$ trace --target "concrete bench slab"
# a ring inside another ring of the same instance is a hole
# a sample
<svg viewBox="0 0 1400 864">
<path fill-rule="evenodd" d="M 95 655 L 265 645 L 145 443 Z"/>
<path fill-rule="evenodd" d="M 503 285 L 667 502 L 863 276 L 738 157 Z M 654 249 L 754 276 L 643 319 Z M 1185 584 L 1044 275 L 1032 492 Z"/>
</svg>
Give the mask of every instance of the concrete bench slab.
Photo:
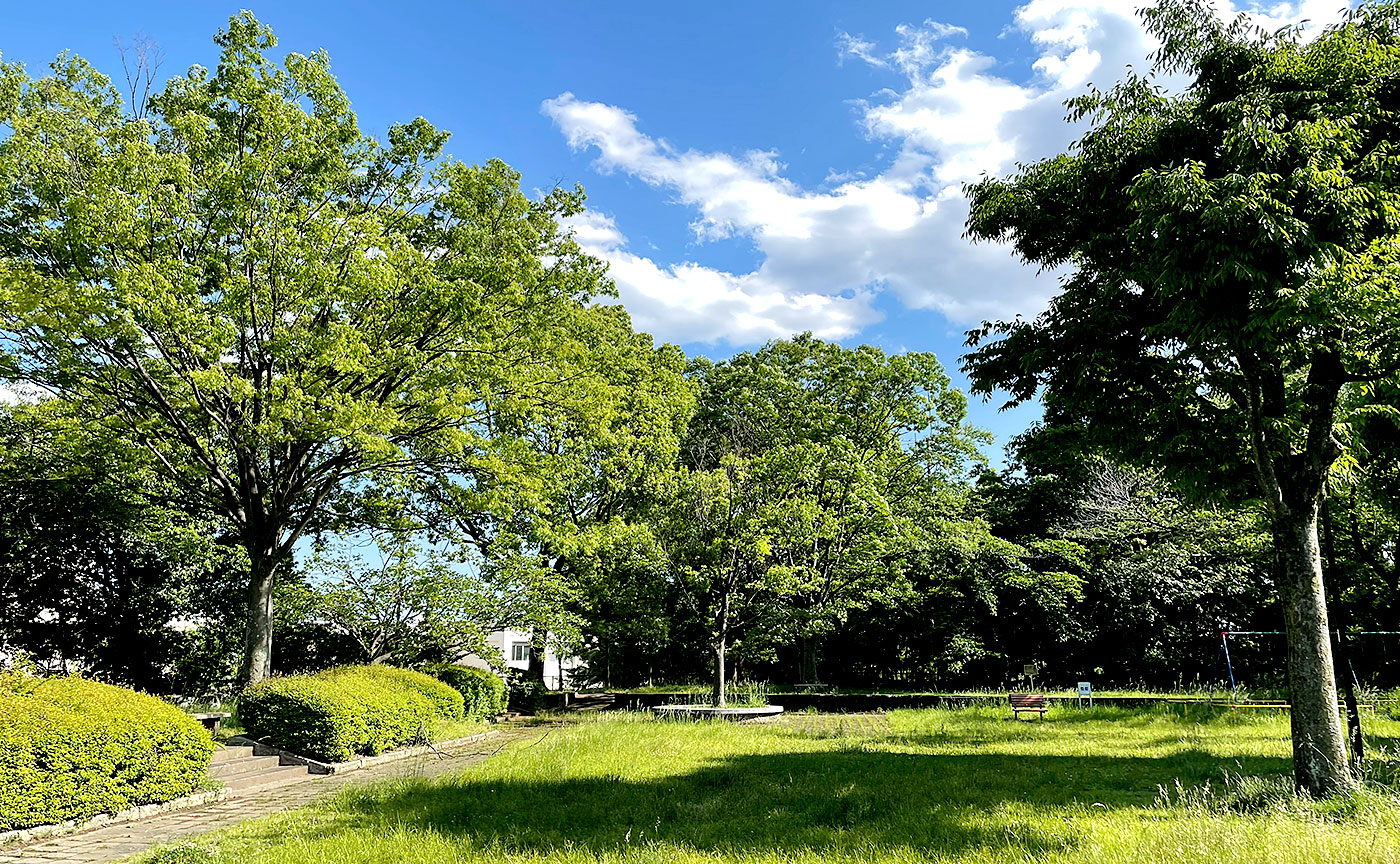
<svg viewBox="0 0 1400 864">
<path fill-rule="evenodd" d="M 777 719 L 783 712 L 783 706 L 775 705 L 752 707 L 720 707 L 705 705 L 659 705 L 652 708 L 656 716 L 677 719 L 722 719 L 735 722 L 770 722 Z"/>
</svg>

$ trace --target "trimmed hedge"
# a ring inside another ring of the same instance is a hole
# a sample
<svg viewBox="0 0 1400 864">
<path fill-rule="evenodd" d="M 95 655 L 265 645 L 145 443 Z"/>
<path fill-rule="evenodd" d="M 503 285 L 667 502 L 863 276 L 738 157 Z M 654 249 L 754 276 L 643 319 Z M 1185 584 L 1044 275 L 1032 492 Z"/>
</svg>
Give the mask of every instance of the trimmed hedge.
<svg viewBox="0 0 1400 864">
<path fill-rule="evenodd" d="M 424 738 L 440 722 L 462 719 L 463 699 L 456 690 L 423 673 L 383 666 L 346 666 L 312 674 L 269 679 L 247 688 L 239 699 L 239 716 L 249 736 L 303 756 L 329 761 L 345 761 L 357 755 L 374 755 Z"/>
<path fill-rule="evenodd" d="M 442 681 L 461 693 L 464 699 L 466 718 L 479 719 L 497 716 L 506 712 L 506 686 L 503 680 L 489 670 L 470 666 L 445 664 L 436 664 L 424 668 L 424 672 Z"/>
<path fill-rule="evenodd" d="M 38 679 L 16 674 L 0 674 L 0 832 L 82 819 L 146 804 L 161 803 L 208 788 L 207 769 L 216 745 L 202 723 L 156 697 L 74 676 Z"/>
<path fill-rule="evenodd" d="M 448 720 L 462 719 L 465 713 L 464 696 L 450 686 L 450 682 L 443 682 L 436 677 L 421 672 L 388 666 L 367 666 L 359 667 L 359 674 L 380 678 L 392 686 L 400 686 L 418 692 L 434 703 L 440 716 Z M 442 686 L 443 683 L 449 684 L 447 688 Z"/>
</svg>

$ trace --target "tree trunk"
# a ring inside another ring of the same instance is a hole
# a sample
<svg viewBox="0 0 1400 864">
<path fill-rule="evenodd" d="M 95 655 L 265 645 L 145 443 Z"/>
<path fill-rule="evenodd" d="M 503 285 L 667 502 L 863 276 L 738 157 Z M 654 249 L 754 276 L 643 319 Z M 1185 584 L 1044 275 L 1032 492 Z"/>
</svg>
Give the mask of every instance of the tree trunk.
<svg viewBox="0 0 1400 864">
<path fill-rule="evenodd" d="M 1295 780 L 1298 787 L 1319 798 L 1350 790 L 1355 781 L 1348 764 L 1340 715 L 1318 541 L 1318 507 L 1316 501 L 1275 516 L 1273 530 L 1284 602 Z"/>
<path fill-rule="evenodd" d="M 534 628 L 531 632 L 531 646 L 526 673 L 528 678 L 539 683 L 543 689 L 545 681 L 545 656 L 548 637 L 548 632 L 540 628 Z"/>
<path fill-rule="evenodd" d="M 726 695 L 725 691 L 726 681 L 725 659 L 728 637 L 730 603 L 731 599 L 729 593 L 725 592 L 721 598 L 719 608 L 717 612 L 714 644 L 716 655 L 715 683 L 713 693 L 715 707 L 726 707 Z"/>
<path fill-rule="evenodd" d="M 818 683 L 817 664 L 818 660 L 817 641 L 814 637 L 805 637 L 800 640 L 800 650 L 799 679 L 800 683 L 811 684 Z"/>
<path fill-rule="evenodd" d="M 715 707 L 725 707 L 726 703 L 725 659 L 726 653 L 725 639 L 721 638 L 715 644 L 716 658 L 716 673 L 713 692 Z"/>
<path fill-rule="evenodd" d="M 250 547 L 249 556 L 251 561 L 243 664 L 239 680 L 246 685 L 258 683 L 271 675 L 271 660 L 273 625 L 273 593 L 277 563 L 269 552 L 260 554 Z"/>
<path fill-rule="evenodd" d="M 1364 737 L 1362 732 L 1356 693 L 1358 687 L 1342 628 L 1338 626 L 1336 632 L 1335 674 L 1341 677 L 1344 703 L 1346 710 L 1347 739 L 1350 749 L 1350 764 L 1357 777 L 1361 776 L 1364 760 Z M 1324 578 L 1324 586 L 1330 586 L 1335 599 L 1344 595 L 1344 587 L 1341 583 L 1341 570 L 1337 565 L 1334 533 L 1328 498 L 1323 499 L 1320 510 L 1321 532 L 1324 553 L 1322 571 Z M 1339 603 L 1333 606 L 1334 610 L 1341 611 L 1344 607 Z"/>
</svg>

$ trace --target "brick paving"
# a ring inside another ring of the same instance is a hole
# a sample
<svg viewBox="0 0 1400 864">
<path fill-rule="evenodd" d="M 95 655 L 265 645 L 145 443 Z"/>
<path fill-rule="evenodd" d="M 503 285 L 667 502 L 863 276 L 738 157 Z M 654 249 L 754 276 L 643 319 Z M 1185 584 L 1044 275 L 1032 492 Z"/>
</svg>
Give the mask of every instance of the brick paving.
<svg viewBox="0 0 1400 864">
<path fill-rule="evenodd" d="M 448 752 L 442 757 L 428 753 L 348 773 L 325 776 L 310 776 L 304 781 L 262 791 L 255 791 L 192 809 L 166 813 L 139 821 L 112 825 L 80 833 L 46 839 L 26 846 L 0 849 L 0 864 L 34 864 L 45 861 L 60 864 L 94 864 L 113 860 L 268 815 L 300 808 L 351 784 L 405 777 L 431 777 L 453 772 L 487 759 L 512 741 L 540 736 L 544 730 L 526 727 L 502 729 L 502 733 Z"/>
<path fill-rule="evenodd" d="M 798 712 L 784 713 L 779 723 L 805 737 L 824 738 L 849 736 L 872 737 L 888 735 L 890 731 L 887 715 L 881 713 L 825 714 Z"/>
</svg>

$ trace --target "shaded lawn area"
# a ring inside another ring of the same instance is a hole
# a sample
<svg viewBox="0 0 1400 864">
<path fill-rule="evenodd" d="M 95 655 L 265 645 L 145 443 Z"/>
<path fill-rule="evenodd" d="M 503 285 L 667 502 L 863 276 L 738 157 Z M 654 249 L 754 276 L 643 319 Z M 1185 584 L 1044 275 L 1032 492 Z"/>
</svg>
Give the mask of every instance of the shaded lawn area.
<svg viewBox="0 0 1400 864">
<path fill-rule="evenodd" d="M 1297 805 L 1284 793 L 1289 768 L 1286 718 L 1231 715 L 1185 718 L 1163 709 L 1052 710 L 1046 722 L 1011 721 L 1004 709 L 895 711 L 886 726 L 851 734 L 839 723 L 826 732 L 800 731 L 790 725 L 674 724 L 626 714 L 550 729 L 455 777 L 395 782 L 354 790 L 318 807 L 257 822 L 153 855 L 153 860 L 191 862 L 482 861 L 541 862 L 838 861 L 1391 861 L 1400 849 L 1400 804 L 1375 790 L 1342 805 Z M 1369 726 L 1384 739 L 1400 738 L 1400 722 L 1376 719 Z M 1226 773 L 1264 780 L 1225 781 Z"/>
</svg>

